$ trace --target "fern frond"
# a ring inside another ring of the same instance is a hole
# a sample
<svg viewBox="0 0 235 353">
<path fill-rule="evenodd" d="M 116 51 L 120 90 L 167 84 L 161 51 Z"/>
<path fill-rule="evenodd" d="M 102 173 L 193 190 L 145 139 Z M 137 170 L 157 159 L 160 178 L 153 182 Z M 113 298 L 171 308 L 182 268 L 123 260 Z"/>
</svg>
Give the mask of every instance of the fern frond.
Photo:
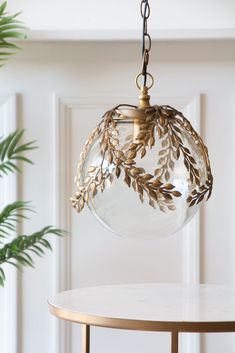
<svg viewBox="0 0 235 353">
<path fill-rule="evenodd" d="M 0 62 L 4 62 L 9 59 L 10 56 L 15 53 L 16 50 L 20 49 L 19 47 L 11 42 L 11 40 L 20 39 L 26 39 L 26 37 L 25 32 L 27 28 L 25 27 L 21 21 L 17 20 L 17 18 L 20 14 L 21 13 L 17 13 L 13 15 L 9 15 L 6 11 L 7 3 L 5 0 L 0 7 Z M 4 65 L 2 64 L 1 63 L 0 67 Z M 4 49 L 8 49 L 7 51 Z"/>
<path fill-rule="evenodd" d="M 16 226 L 19 221 L 23 219 L 27 219 L 27 218 L 24 214 L 25 211 L 29 211 L 33 212 L 33 211 L 32 207 L 29 207 L 29 202 L 21 201 L 16 201 L 4 207 L 0 214 L 0 238 L 4 238 L 9 235 L 12 231 L 16 231 Z"/>
<path fill-rule="evenodd" d="M 0 177 L 9 172 L 21 171 L 20 170 L 16 163 L 18 161 L 23 161 L 28 163 L 33 164 L 31 160 L 23 156 L 22 153 L 37 148 L 34 144 L 35 142 L 34 140 L 24 144 L 20 144 L 20 141 L 25 130 L 17 130 L 10 134 L 5 138 L 0 138 Z"/>
<path fill-rule="evenodd" d="M 19 264 L 24 267 L 28 266 L 33 267 L 34 263 L 31 253 L 33 253 L 39 256 L 44 255 L 44 250 L 47 249 L 52 250 L 51 246 L 47 239 L 45 239 L 45 236 L 50 234 L 51 235 L 62 236 L 66 233 L 62 230 L 52 226 L 48 226 L 41 229 L 41 230 L 30 235 L 23 235 L 19 236 L 9 243 L 4 245 L 0 250 L 0 285 L 4 286 L 5 276 L 4 271 L 1 266 L 2 264 L 7 263 L 18 267 L 18 263 Z"/>
</svg>

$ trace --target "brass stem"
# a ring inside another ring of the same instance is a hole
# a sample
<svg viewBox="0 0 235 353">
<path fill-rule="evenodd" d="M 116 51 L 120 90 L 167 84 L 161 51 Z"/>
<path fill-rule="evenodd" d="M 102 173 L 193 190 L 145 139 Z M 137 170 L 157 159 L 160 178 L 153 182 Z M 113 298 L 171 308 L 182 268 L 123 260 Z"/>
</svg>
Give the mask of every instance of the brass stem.
<svg viewBox="0 0 235 353">
<path fill-rule="evenodd" d="M 171 352 L 174 353 L 178 353 L 179 347 L 179 335 L 177 331 L 173 331 L 171 334 Z"/>
<path fill-rule="evenodd" d="M 90 353 L 90 326 L 85 324 L 83 324 L 82 327 L 82 353 Z"/>
</svg>

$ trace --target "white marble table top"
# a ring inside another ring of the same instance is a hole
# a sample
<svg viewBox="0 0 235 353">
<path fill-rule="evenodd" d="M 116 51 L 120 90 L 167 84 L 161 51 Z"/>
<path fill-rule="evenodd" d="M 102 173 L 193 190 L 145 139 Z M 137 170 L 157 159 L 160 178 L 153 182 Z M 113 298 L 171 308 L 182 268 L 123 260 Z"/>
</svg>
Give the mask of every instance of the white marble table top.
<svg viewBox="0 0 235 353">
<path fill-rule="evenodd" d="M 171 284 L 147 283 L 145 284 L 136 284 L 114 285 L 84 288 L 63 292 L 58 294 L 53 298 L 49 300 L 50 311 L 55 315 L 63 319 L 86 324 L 111 327 L 155 331 L 168 331 L 175 330 L 193 332 L 228 332 L 235 331 L 235 288 L 231 287 L 211 285 L 187 286 L 180 284 Z"/>
</svg>

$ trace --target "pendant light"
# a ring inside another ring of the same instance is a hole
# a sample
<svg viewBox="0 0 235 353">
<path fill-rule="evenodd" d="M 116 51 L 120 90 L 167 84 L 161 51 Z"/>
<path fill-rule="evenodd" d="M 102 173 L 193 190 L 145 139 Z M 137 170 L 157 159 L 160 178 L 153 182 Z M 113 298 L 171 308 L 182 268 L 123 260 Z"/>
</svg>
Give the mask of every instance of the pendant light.
<svg viewBox="0 0 235 353">
<path fill-rule="evenodd" d="M 150 15 L 150 8 L 148 0 L 141 0 L 141 13 L 143 20 L 143 38 L 142 49 L 143 61 L 142 70 L 136 79 L 136 85 L 140 91 L 138 107 L 127 104 L 120 104 L 106 112 L 98 125 L 90 135 L 81 153 L 75 180 L 77 190 L 71 199 L 73 207 L 80 213 L 86 204 L 101 223 L 112 232 L 123 236 L 137 238 L 149 238 L 169 235 L 174 233 L 187 223 L 196 213 L 202 201 L 210 197 L 212 190 L 213 181 L 207 149 L 201 138 L 181 112 L 169 105 L 159 106 L 150 104 L 149 89 L 154 85 L 154 78 L 147 70 L 151 45 L 151 39 L 147 29 L 147 21 Z"/>
</svg>

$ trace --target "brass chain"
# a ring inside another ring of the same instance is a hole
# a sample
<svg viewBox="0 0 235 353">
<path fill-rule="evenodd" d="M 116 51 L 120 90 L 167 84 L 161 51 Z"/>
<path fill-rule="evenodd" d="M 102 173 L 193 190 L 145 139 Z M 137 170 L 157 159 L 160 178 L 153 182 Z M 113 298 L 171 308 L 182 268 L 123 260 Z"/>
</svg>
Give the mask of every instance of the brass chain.
<svg viewBox="0 0 235 353">
<path fill-rule="evenodd" d="M 148 0 L 142 0 L 141 2 L 140 9 L 141 15 L 143 19 L 143 27 L 142 46 L 142 54 L 143 62 L 141 75 L 142 74 L 144 78 L 144 86 L 146 86 L 147 82 L 147 76 L 149 75 L 147 71 L 147 67 L 149 62 L 149 53 L 151 49 L 151 38 L 148 32 L 148 22 L 147 22 L 150 16 L 150 6 Z"/>
</svg>

